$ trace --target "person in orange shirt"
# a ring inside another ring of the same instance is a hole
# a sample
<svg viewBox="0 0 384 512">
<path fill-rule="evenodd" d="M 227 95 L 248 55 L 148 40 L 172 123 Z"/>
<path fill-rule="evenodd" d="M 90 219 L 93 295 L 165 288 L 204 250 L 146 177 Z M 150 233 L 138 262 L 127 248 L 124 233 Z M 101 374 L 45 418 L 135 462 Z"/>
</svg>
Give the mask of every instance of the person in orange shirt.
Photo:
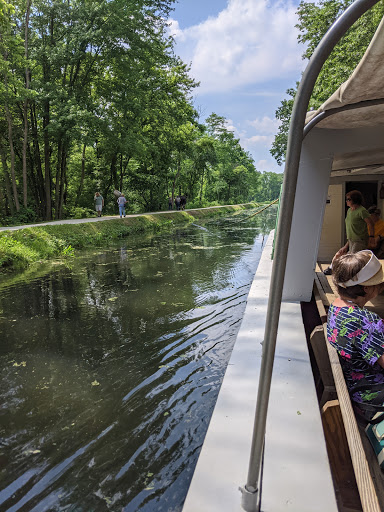
<svg viewBox="0 0 384 512">
<path fill-rule="evenodd" d="M 384 221 L 380 218 L 381 210 L 376 207 L 376 205 L 372 205 L 368 210 L 369 213 L 374 224 L 374 232 L 370 233 L 369 242 L 369 247 L 375 254 L 379 259 L 384 259 Z"/>
</svg>

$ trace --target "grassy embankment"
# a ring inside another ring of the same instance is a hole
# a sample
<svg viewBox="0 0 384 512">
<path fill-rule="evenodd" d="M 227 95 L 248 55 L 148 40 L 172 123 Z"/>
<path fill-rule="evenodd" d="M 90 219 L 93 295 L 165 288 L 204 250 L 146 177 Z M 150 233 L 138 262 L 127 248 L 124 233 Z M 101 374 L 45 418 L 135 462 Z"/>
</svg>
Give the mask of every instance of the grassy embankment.
<svg viewBox="0 0 384 512">
<path fill-rule="evenodd" d="M 5 231 L 0 233 L 0 270 L 23 269 L 34 263 L 54 258 L 71 257 L 76 250 L 88 247 L 103 246 L 107 245 L 110 241 L 129 236 L 131 234 L 149 231 L 159 231 L 173 226 L 185 224 L 199 219 L 222 215 L 250 208 L 254 208 L 257 204 L 240 205 L 175 212 L 165 212 L 155 215 L 148 214 L 136 217 L 128 217 L 124 219 L 108 220 L 101 222 L 92 222 L 76 224 L 49 225 L 30 228 L 24 228 L 14 231 Z"/>
</svg>

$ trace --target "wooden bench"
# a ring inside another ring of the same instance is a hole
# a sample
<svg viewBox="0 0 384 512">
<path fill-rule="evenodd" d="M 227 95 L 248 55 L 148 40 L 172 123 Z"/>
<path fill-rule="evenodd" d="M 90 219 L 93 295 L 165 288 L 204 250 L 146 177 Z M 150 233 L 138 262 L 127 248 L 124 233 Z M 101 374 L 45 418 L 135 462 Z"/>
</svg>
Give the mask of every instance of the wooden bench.
<svg viewBox="0 0 384 512">
<path fill-rule="evenodd" d="M 334 474 L 336 491 L 342 493 L 343 497 L 337 495 L 340 500 L 340 509 L 344 512 L 348 511 L 379 512 L 384 510 L 384 477 L 378 465 L 376 457 L 362 427 L 358 425 L 351 402 L 337 352 L 327 341 L 326 324 L 326 311 L 323 300 L 325 294 L 326 306 L 331 298 L 330 293 L 325 292 L 317 275 L 315 281 L 314 294 L 322 325 L 315 328 L 311 335 L 311 344 L 324 385 L 324 391 L 320 404 L 330 464 Z M 333 385 L 337 395 L 337 400 L 327 400 L 327 393 L 331 393 Z M 359 498 L 354 494 L 354 482 L 356 482 Z M 325 349 L 328 355 L 328 362 L 325 353 Z"/>
</svg>

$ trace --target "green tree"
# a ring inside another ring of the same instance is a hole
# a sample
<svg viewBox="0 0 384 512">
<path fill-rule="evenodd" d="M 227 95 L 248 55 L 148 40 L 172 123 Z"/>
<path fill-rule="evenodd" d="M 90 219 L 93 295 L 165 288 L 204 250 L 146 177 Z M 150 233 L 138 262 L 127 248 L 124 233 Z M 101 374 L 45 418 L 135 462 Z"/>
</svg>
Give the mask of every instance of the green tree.
<svg viewBox="0 0 384 512">
<path fill-rule="evenodd" d="M 341 84 L 347 80 L 363 56 L 384 14 L 384 2 L 380 2 L 361 17 L 349 30 L 336 46 L 325 63 L 316 82 L 308 108 L 317 109 Z M 354 0 L 322 0 L 318 3 L 301 1 L 298 10 L 299 22 L 297 26 L 300 32 L 298 41 L 307 45 L 302 59 L 309 60 L 322 38 L 330 27 Z M 284 99 L 276 112 L 276 118 L 282 121 L 270 151 L 280 165 L 284 161 L 285 157 L 290 119 L 298 84 L 295 87 L 287 90 L 288 99 Z"/>
<path fill-rule="evenodd" d="M 118 70 L 134 71 L 126 95 L 131 101 L 138 86 L 138 72 L 152 78 L 162 70 L 174 68 L 171 41 L 166 34 L 166 21 L 173 0 L 137 0 L 128 3 L 122 0 L 68 3 L 63 1 L 36 0 L 31 11 L 29 1 L 17 3 L 13 11 L 2 2 L 2 9 L 6 22 L 2 21 L 1 60 L 2 85 L 0 91 L 4 108 L 0 115 L 0 122 L 8 128 L 3 142 L 2 173 L 10 168 L 14 202 L 17 208 L 19 190 L 26 169 L 37 209 L 48 219 L 54 214 L 57 218 L 62 216 L 71 189 L 68 185 L 68 163 L 74 150 L 89 145 L 101 147 L 101 141 L 109 141 L 103 147 L 110 149 L 112 139 L 120 157 L 124 152 L 123 169 L 131 157 L 128 151 L 132 138 L 124 136 L 124 123 L 112 122 L 109 115 L 111 100 L 111 80 L 116 86 Z M 113 99 L 119 110 L 112 121 L 128 119 L 134 115 L 127 102 L 118 104 L 117 97 L 126 83 L 120 81 Z M 109 82 L 109 95 L 101 96 L 102 89 Z M 116 153 L 110 155 L 110 167 L 112 171 Z M 136 109 L 144 110 L 139 96 Z M 26 111 L 30 119 L 27 125 Z"/>
<path fill-rule="evenodd" d="M 256 196 L 257 200 L 262 201 L 272 201 L 278 198 L 280 194 L 281 187 L 284 177 L 283 173 L 265 172 L 260 175 L 259 185 Z"/>
<path fill-rule="evenodd" d="M 242 148 L 239 141 L 231 131 L 227 129 L 227 123 L 225 118 L 213 113 L 206 119 L 207 131 L 214 141 L 217 163 L 208 177 L 207 182 L 207 197 L 213 199 L 214 194 L 216 200 L 220 201 L 229 202 L 249 201 L 253 191 L 250 183 L 254 184 L 259 175 L 255 168 L 252 157 Z M 215 181 L 221 184 L 213 186 Z"/>
</svg>

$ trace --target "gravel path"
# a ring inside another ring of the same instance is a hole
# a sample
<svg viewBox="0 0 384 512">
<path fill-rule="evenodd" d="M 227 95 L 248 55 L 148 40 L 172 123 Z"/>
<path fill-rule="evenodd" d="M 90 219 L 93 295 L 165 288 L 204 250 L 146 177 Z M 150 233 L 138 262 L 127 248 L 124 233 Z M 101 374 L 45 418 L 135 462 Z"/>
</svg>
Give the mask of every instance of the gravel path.
<svg viewBox="0 0 384 512">
<path fill-rule="evenodd" d="M 114 220 L 119 219 L 119 215 L 115 215 L 113 216 L 105 216 L 92 218 L 76 219 L 70 219 L 44 222 L 33 224 L 26 224 L 18 226 L 14 226 L 0 227 L 0 231 L 7 231 L 23 229 L 33 227 L 43 226 L 50 225 L 71 224 L 75 224 L 91 222 L 101 222 L 109 220 Z M 137 217 L 145 215 L 157 215 L 173 213 L 178 213 L 178 210 L 166 210 L 164 211 L 152 212 L 148 212 L 140 214 L 134 214 L 126 215 L 126 217 Z M 198 208 L 202 210 L 208 209 L 223 208 L 227 206 L 234 206 L 232 205 L 227 205 L 223 206 L 218 206 L 203 208 Z M 184 210 L 185 212 L 198 210 L 196 209 Z"/>
</svg>

